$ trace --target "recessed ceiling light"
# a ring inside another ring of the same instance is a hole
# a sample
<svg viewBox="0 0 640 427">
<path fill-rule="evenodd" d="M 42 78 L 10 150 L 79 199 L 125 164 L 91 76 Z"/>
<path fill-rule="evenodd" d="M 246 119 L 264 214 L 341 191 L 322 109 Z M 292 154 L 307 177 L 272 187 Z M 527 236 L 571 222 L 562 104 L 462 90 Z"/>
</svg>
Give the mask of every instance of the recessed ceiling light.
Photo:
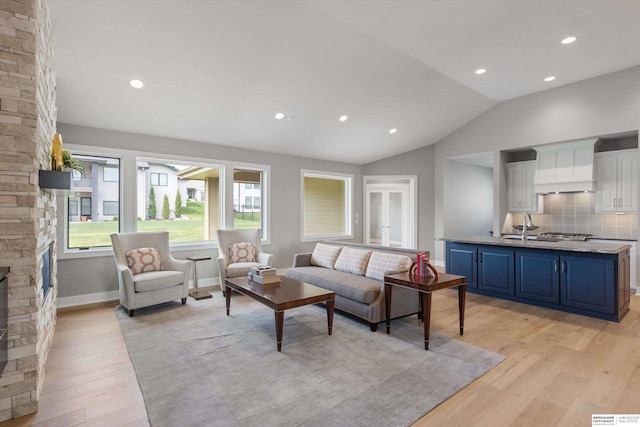
<svg viewBox="0 0 640 427">
<path fill-rule="evenodd" d="M 389 134 L 394 134 L 398 131 L 397 130 L 396 128 L 392 128 L 390 129 L 389 130 Z"/>
<path fill-rule="evenodd" d="M 563 44 L 570 44 L 576 41 L 577 39 L 577 37 L 573 36 L 569 36 L 565 38 L 560 42 Z"/>
<path fill-rule="evenodd" d="M 339 117 L 339 121 L 341 122 L 345 122 L 348 118 L 348 116 L 344 115 L 343 115 Z"/>
<path fill-rule="evenodd" d="M 280 120 L 284 118 L 285 116 L 285 114 L 283 113 L 278 113 L 274 115 L 277 120 Z"/>
<path fill-rule="evenodd" d="M 135 88 L 138 89 L 142 88 L 144 85 L 144 84 L 141 80 L 137 79 L 133 79 L 130 81 L 130 85 Z"/>
<path fill-rule="evenodd" d="M 475 73 L 476 74 L 480 75 L 486 73 L 487 70 L 484 68 L 480 68 L 476 70 Z"/>
<path fill-rule="evenodd" d="M 544 78 L 545 83 L 546 82 L 550 82 L 556 79 L 556 77 L 554 76 L 551 76 Z"/>
</svg>

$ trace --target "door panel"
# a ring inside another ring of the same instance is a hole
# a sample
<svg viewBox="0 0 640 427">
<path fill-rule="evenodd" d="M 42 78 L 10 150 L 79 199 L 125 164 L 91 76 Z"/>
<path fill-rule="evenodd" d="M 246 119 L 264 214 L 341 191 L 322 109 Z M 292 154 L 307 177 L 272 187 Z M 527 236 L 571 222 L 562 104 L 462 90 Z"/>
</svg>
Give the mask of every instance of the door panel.
<svg viewBox="0 0 640 427">
<path fill-rule="evenodd" d="M 612 314 L 615 312 L 614 260 L 563 256 L 561 260 L 561 297 L 563 305 L 594 311 Z"/>
<path fill-rule="evenodd" d="M 556 254 L 551 254 L 542 251 L 538 252 L 534 251 L 523 251 L 521 252 L 516 252 L 516 295 L 525 298 L 557 304 L 560 302 L 559 281 L 560 277 L 559 268 L 559 256 Z"/>
<path fill-rule="evenodd" d="M 383 244 L 382 221 L 383 221 L 382 216 L 382 192 L 371 192 L 368 197 L 369 207 L 368 205 L 369 215 L 368 231 L 369 235 L 366 243 L 371 244 Z"/>
<path fill-rule="evenodd" d="M 388 205 L 389 203 L 388 212 L 388 231 L 389 237 L 388 242 L 388 246 L 397 247 L 403 247 L 403 243 L 405 242 L 405 227 L 403 227 L 403 213 L 405 210 L 405 202 L 406 196 L 403 192 L 395 191 L 390 191 L 388 194 Z"/>
<path fill-rule="evenodd" d="M 482 289 L 498 293 L 510 295 L 514 295 L 514 252 L 512 249 L 498 248 L 490 248 L 480 247 L 478 250 L 478 289 Z"/>
<path fill-rule="evenodd" d="M 413 205 L 410 201 L 412 186 L 408 183 L 377 183 L 365 185 L 365 205 L 364 240 L 365 244 L 377 244 L 385 246 L 409 248 L 415 248 L 415 238 L 414 234 L 415 212 L 411 211 Z"/>
<path fill-rule="evenodd" d="M 476 278 L 477 264 L 477 251 L 475 247 L 471 245 L 452 243 L 448 242 L 446 248 L 446 273 L 465 276 L 467 280 L 467 288 L 477 288 L 478 286 Z"/>
</svg>

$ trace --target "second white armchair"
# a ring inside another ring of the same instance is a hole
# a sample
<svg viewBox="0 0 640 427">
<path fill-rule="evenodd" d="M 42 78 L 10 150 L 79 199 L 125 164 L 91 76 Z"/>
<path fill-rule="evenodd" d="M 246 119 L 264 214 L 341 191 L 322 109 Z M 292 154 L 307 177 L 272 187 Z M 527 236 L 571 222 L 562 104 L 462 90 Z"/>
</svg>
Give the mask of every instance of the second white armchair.
<svg viewBox="0 0 640 427">
<path fill-rule="evenodd" d="M 217 231 L 219 247 L 219 255 L 217 260 L 220 278 L 220 286 L 224 295 L 225 291 L 225 284 L 224 282 L 227 277 L 240 277 L 248 274 L 251 267 L 261 265 L 271 265 L 273 259 L 273 255 L 262 251 L 261 244 L 261 233 L 260 229 L 241 229 L 227 230 L 221 229 Z"/>
</svg>

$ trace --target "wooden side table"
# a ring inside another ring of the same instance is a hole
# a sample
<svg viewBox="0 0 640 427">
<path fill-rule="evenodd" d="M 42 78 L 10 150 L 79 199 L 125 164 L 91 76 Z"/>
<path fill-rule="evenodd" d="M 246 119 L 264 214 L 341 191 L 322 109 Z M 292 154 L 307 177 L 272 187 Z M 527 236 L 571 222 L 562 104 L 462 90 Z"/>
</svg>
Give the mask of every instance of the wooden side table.
<svg viewBox="0 0 640 427">
<path fill-rule="evenodd" d="M 189 292 L 189 295 L 196 300 L 206 299 L 208 298 L 212 298 L 212 296 L 209 292 L 199 291 L 198 279 L 197 268 L 197 261 L 212 260 L 211 256 L 190 256 L 186 258 L 194 263 L 194 286 L 193 290 Z"/>
<path fill-rule="evenodd" d="M 425 350 L 429 350 L 429 335 L 431 311 L 432 292 L 441 289 L 458 286 L 459 309 L 460 335 L 463 335 L 464 325 L 464 318 L 466 295 L 466 287 L 467 281 L 465 276 L 460 276 L 448 274 L 440 273 L 438 278 L 417 276 L 407 273 L 400 273 L 384 277 L 384 284 L 387 334 L 390 334 L 390 327 L 392 291 L 392 286 L 399 286 L 417 290 L 421 296 L 422 318 L 424 325 L 424 332 Z"/>
</svg>

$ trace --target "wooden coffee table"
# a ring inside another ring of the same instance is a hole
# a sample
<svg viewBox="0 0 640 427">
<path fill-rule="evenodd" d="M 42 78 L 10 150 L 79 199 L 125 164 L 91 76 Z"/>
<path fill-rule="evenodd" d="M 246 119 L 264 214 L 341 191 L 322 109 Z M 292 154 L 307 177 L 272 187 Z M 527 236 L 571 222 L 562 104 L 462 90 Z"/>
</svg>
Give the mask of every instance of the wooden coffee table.
<svg viewBox="0 0 640 427">
<path fill-rule="evenodd" d="M 332 335 L 332 328 L 335 297 L 335 293 L 319 287 L 282 276 L 280 283 L 260 284 L 250 281 L 247 276 L 231 278 L 225 279 L 225 286 L 250 297 L 274 310 L 275 314 L 277 351 L 281 351 L 284 316 L 284 310 L 325 301 L 327 310 L 328 335 Z M 227 288 L 225 291 L 227 316 L 230 312 L 231 292 Z"/>
</svg>

